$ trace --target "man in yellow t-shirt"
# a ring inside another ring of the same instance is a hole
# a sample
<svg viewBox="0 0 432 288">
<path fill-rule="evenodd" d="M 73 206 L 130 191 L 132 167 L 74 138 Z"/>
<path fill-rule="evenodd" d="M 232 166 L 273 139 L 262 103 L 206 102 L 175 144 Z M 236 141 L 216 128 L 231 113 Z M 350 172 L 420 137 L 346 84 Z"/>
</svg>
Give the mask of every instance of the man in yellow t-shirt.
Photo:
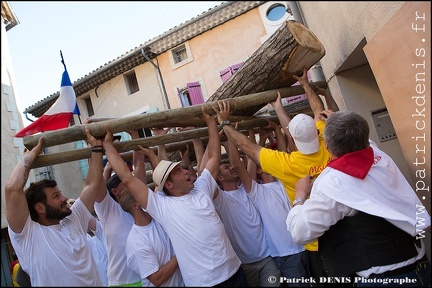
<svg viewBox="0 0 432 288">
<path fill-rule="evenodd" d="M 290 153 L 278 151 L 262 147 L 251 141 L 244 135 L 235 129 L 229 122 L 230 111 L 229 102 L 223 100 L 218 102 L 219 110 L 215 107 L 213 108 L 217 114 L 219 123 L 229 140 L 242 150 L 248 157 L 261 166 L 264 172 L 268 173 L 281 181 L 285 188 L 287 195 L 293 206 L 300 202 L 304 202 L 307 199 L 295 199 L 295 185 L 297 181 L 308 174 L 312 177 L 318 176 L 331 159 L 331 155 L 327 150 L 324 143 L 323 136 L 325 121 L 332 113 L 339 110 L 336 103 L 329 93 L 323 93 L 329 110 L 325 110 L 323 102 L 308 82 L 306 67 L 301 77 L 295 76 L 294 77 L 304 89 L 314 116 L 313 118 L 305 114 L 297 114 L 292 120 L 282 105 L 280 92 L 278 92 L 277 100 L 271 103 L 277 114 L 281 126 L 283 127 L 286 134 L 295 145 L 297 150 Z M 308 259 L 311 278 L 326 277 L 326 273 L 323 267 L 322 262 L 318 253 L 318 241 L 316 240 L 304 246 L 308 253 Z"/>
<path fill-rule="evenodd" d="M 10 265 L 10 269 L 13 285 L 13 287 L 20 287 L 16 281 L 16 278 L 17 272 L 19 268 L 19 261 L 15 253 L 12 254 L 13 261 Z"/>
</svg>

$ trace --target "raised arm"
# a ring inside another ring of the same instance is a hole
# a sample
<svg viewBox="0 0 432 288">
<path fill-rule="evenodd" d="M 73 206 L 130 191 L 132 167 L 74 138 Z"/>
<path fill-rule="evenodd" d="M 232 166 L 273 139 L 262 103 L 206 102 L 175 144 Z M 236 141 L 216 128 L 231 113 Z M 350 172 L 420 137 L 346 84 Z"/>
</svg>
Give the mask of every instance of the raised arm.
<svg viewBox="0 0 432 288">
<path fill-rule="evenodd" d="M 143 147 L 139 145 L 140 146 L 138 146 L 142 153 L 148 158 L 149 162 L 152 167 L 154 170 L 159 163 L 161 161 L 152 148 Z"/>
<path fill-rule="evenodd" d="M 135 177 L 139 179 L 145 184 L 147 184 L 146 170 L 145 163 L 145 156 L 143 153 L 140 149 L 137 149 L 133 151 L 133 173 Z M 138 130 L 134 129 L 135 130 L 128 131 L 132 139 L 139 139 L 139 135 Z"/>
<path fill-rule="evenodd" d="M 25 150 L 24 156 L 19 162 L 13 170 L 6 183 L 5 188 L 6 216 L 10 229 L 16 233 L 20 233 L 22 230 L 29 215 L 29 211 L 27 202 L 24 191 L 24 188 L 28 179 L 32 163 L 41 152 L 44 139 L 40 137 L 37 145 L 30 151 Z"/>
<path fill-rule="evenodd" d="M 178 151 L 180 155 L 182 166 L 189 171 L 193 177 L 197 178 L 197 173 L 194 168 L 192 162 L 190 158 L 190 148 L 188 144 L 187 144 L 182 148 L 184 149 L 179 149 Z"/>
<path fill-rule="evenodd" d="M 189 146 L 187 143 L 186 145 L 179 149 L 178 152 L 180 156 L 181 160 L 182 166 L 187 167 L 191 167 L 192 165 L 192 161 L 191 163 L 190 156 Z"/>
<path fill-rule="evenodd" d="M 103 172 L 103 151 L 102 140 L 97 139 L 91 135 L 88 127 L 86 127 L 87 141 L 88 145 L 92 147 L 91 159 L 89 159 L 89 167 L 87 176 L 84 183 L 84 187 L 81 193 L 79 198 L 85 205 L 89 211 L 93 211 L 95 202 L 102 184 L 104 183 Z"/>
<path fill-rule="evenodd" d="M 135 177 L 133 175 L 126 164 L 117 151 L 112 142 L 113 136 L 109 129 L 105 129 L 107 133 L 103 142 L 103 147 L 104 145 L 106 155 L 113 169 L 122 181 L 126 186 L 137 201 L 144 209 L 147 207 L 148 195 L 149 191 L 147 186 L 142 181 Z M 140 145 L 137 147 L 141 147 Z"/>
<path fill-rule="evenodd" d="M 335 112 L 339 111 L 339 108 L 337 104 L 331 94 L 329 90 L 317 86 L 315 89 L 316 93 L 319 95 L 323 95 L 325 99 L 325 101 L 327 105 L 327 109 L 332 111 Z"/>
<path fill-rule="evenodd" d="M 200 175 L 202 171 L 200 171 L 201 164 L 203 161 L 205 151 L 203 143 L 201 139 L 199 138 L 195 138 L 197 139 L 192 139 L 192 140 L 194 147 L 195 156 L 197 161 L 197 174 Z"/>
<path fill-rule="evenodd" d="M 239 148 L 251 159 L 256 163 L 260 165 L 259 158 L 259 154 L 262 147 L 256 144 L 251 142 L 246 135 L 244 135 L 238 131 L 231 125 L 224 125 L 222 129 L 228 138 L 235 146 Z M 225 100 L 220 100 L 222 101 L 218 101 L 219 110 L 213 106 L 213 108 L 217 114 L 218 121 L 220 124 L 224 121 L 228 121 L 230 113 L 230 107 L 229 102 Z"/>
<path fill-rule="evenodd" d="M 272 106 L 276 113 L 280 124 L 284 131 L 286 135 L 290 135 L 288 128 L 288 125 L 291 120 L 291 118 L 284 108 L 281 100 L 281 96 L 279 91 L 277 91 L 277 97 L 275 101 L 268 103 Z"/>
<path fill-rule="evenodd" d="M 264 128 L 266 128 L 271 129 L 275 134 L 276 142 L 277 146 L 277 150 L 280 151 L 287 152 L 287 143 L 285 135 L 283 134 L 280 126 L 274 122 L 270 120 L 268 120 L 266 121 L 270 124 Z M 264 147 L 261 143 L 259 144 Z"/>
<path fill-rule="evenodd" d="M 158 156 L 159 160 L 168 160 L 168 157 L 165 144 L 159 144 L 158 147 Z M 166 129 L 162 128 L 152 128 L 152 130 L 156 137 L 157 136 L 164 135 L 168 133 L 170 129 L 171 128 Z"/>
<path fill-rule="evenodd" d="M 206 163 L 205 168 L 210 171 L 210 172 L 215 179 L 217 179 L 221 158 L 221 146 L 219 134 L 215 118 L 210 115 L 206 112 L 204 107 L 202 107 L 202 116 L 207 125 L 208 129 L 209 140 L 207 147 L 208 158 Z"/>
<path fill-rule="evenodd" d="M 229 161 L 231 165 L 235 170 L 239 176 L 241 181 L 242 182 L 247 193 L 251 192 L 252 185 L 252 181 L 253 179 L 246 168 L 244 164 L 241 160 L 238 149 L 231 141 L 228 141 L 229 148 L 228 149 L 228 155 Z"/>
<path fill-rule="evenodd" d="M 300 77 L 293 75 L 293 78 L 299 81 L 300 84 L 304 90 L 308 99 L 311 108 L 313 112 L 315 121 L 319 121 L 320 114 L 324 109 L 324 105 L 322 101 L 318 95 L 314 90 L 310 84 L 308 80 L 306 67 L 304 67 L 303 71 L 303 75 Z"/>
</svg>

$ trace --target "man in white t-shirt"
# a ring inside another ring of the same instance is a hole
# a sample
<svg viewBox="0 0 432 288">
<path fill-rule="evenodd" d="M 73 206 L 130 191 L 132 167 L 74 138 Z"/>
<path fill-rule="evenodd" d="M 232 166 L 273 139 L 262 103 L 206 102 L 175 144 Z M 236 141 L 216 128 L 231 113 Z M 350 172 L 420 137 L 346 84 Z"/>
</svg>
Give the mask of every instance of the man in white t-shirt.
<svg viewBox="0 0 432 288">
<path fill-rule="evenodd" d="M 252 184 L 253 180 L 240 158 L 237 148 L 230 141 L 223 143 L 228 153 L 230 163 L 224 163 L 220 165 L 217 181 L 221 189 L 217 191 L 214 200 L 215 207 L 224 224 L 225 229 L 234 249 L 242 262 L 242 267 L 246 274 L 248 280 L 248 284 L 252 287 L 279 287 L 279 281 L 281 273 L 276 264 L 271 256 L 260 214 L 247 195 L 258 186 Z"/>
<path fill-rule="evenodd" d="M 129 233 L 126 244 L 125 251 L 127 259 L 127 265 L 142 277 L 142 287 L 183 287 L 184 285 L 175 254 L 169 238 L 162 226 L 146 212 L 142 208 L 130 192 L 126 189 L 121 195 L 120 200 L 120 204 L 123 210 L 131 214 L 134 219 L 134 223 Z"/>
<path fill-rule="evenodd" d="M 126 265 L 126 256 L 124 252 L 128 235 L 134 223 L 133 217 L 122 209 L 119 203 L 121 193 L 125 190 L 126 186 L 116 174 L 109 177 L 112 173 L 110 162 L 107 162 L 104 171 L 104 179 L 108 178 L 105 183 L 105 187 L 101 187 L 95 202 L 94 208 L 103 229 L 105 237 L 108 259 L 108 286 L 120 286 L 124 285 L 136 287 L 141 286 L 141 276 Z M 145 182 L 145 163 L 144 156 L 141 152 L 133 151 L 133 167 L 130 167 L 130 164 L 123 161 L 129 171 L 133 169 L 135 177 Z M 133 139 L 139 138 L 137 130 L 127 131 Z"/>
<path fill-rule="evenodd" d="M 183 278 L 185 286 L 206 286 L 225 285 L 229 287 L 247 286 L 247 282 L 243 271 L 240 266 L 241 262 L 234 251 L 226 234 L 222 223 L 214 207 L 212 201 L 217 185 L 215 179 L 217 175 L 221 157 L 220 142 L 216 121 L 213 117 L 206 113 L 203 106 L 202 111 L 203 117 L 208 127 L 209 141 L 208 148 L 208 160 L 202 173 L 194 182 L 189 171 L 182 169 L 179 163 L 162 160 L 153 171 L 153 180 L 159 188 L 166 193 L 154 193 L 141 181 L 135 178 L 127 167 L 112 143 L 112 133 L 108 130 L 104 141 L 104 145 L 109 162 L 114 170 L 141 206 L 147 212 L 162 225 L 171 240 Z"/>
<path fill-rule="evenodd" d="M 102 226 L 99 220 L 96 218 L 95 213 L 92 213 L 94 217 L 91 221 L 89 225 L 89 229 L 87 234 L 87 238 L 89 246 L 91 250 L 97 265 L 100 276 L 104 287 L 108 287 L 108 276 L 107 272 L 108 266 L 108 257 L 106 249 L 106 242 L 105 237 Z"/>
<path fill-rule="evenodd" d="M 32 184 L 24 191 L 24 187 L 28 178 L 32 163 L 42 151 L 43 145 L 43 137 L 40 138 L 38 144 L 30 151 L 26 151 L 24 156 L 14 169 L 5 186 L 6 210 L 8 225 L 8 230 L 12 244 L 23 268 L 28 274 L 31 280 L 31 285 L 44 287 L 51 286 L 57 287 L 64 286 L 102 286 L 102 282 L 94 259 L 86 239 L 89 222 L 92 217 L 91 213 L 96 196 L 102 182 L 102 141 L 93 137 L 87 127 L 87 142 L 92 148 L 91 158 L 89 160 L 89 168 L 82 192 L 71 209 L 67 203 L 68 198 L 64 196 L 58 187 L 56 181 L 45 179 Z"/>
</svg>

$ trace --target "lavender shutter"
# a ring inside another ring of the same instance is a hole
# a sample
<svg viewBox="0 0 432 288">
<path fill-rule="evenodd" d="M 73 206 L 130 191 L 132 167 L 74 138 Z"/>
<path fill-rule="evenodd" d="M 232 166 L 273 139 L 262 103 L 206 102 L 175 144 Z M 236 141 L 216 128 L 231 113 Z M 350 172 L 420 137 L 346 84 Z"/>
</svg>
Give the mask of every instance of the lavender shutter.
<svg viewBox="0 0 432 288">
<path fill-rule="evenodd" d="M 220 75 L 222 79 L 223 83 L 224 83 L 230 78 L 233 73 L 231 69 L 231 67 L 227 67 L 229 68 L 223 69 L 224 70 L 220 71 Z"/>
<path fill-rule="evenodd" d="M 242 62 L 231 66 L 230 69 L 231 67 L 232 74 L 233 74 L 242 66 L 244 62 Z"/>
<path fill-rule="evenodd" d="M 202 96 L 201 86 L 199 82 L 192 82 L 187 84 L 187 88 L 189 93 L 189 97 L 192 105 L 200 104 L 204 103 L 203 94 Z"/>
</svg>

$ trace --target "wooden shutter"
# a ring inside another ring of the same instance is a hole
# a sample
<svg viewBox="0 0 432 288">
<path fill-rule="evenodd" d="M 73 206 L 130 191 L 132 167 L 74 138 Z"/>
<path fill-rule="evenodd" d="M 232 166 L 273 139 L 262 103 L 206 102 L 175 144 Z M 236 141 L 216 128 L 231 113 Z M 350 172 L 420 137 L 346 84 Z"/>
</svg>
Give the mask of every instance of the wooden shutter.
<svg viewBox="0 0 432 288">
<path fill-rule="evenodd" d="M 240 62 L 242 63 L 235 64 L 221 71 L 220 70 L 220 75 L 222 79 L 223 83 L 225 83 L 238 69 L 242 66 L 244 62 Z"/>
<path fill-rule="evenodd" d="M 189 97 L 191 102 L 191 105 L 195 105 L 204 103 L 203 94 L 202 96 L 201 86 L 199 82 L 192 82 L 187 84 L 187 88 L 189 93 Z"/>
<path fill-rule="evenodd" d="M 220 70 L 220 75 L 222 79 L 223 83 L 224 83 L 230 78 L 233 73 L 232 72 L 231 67 L 229 67 L 225 69 L 221 71 Z"/>
</svg>

